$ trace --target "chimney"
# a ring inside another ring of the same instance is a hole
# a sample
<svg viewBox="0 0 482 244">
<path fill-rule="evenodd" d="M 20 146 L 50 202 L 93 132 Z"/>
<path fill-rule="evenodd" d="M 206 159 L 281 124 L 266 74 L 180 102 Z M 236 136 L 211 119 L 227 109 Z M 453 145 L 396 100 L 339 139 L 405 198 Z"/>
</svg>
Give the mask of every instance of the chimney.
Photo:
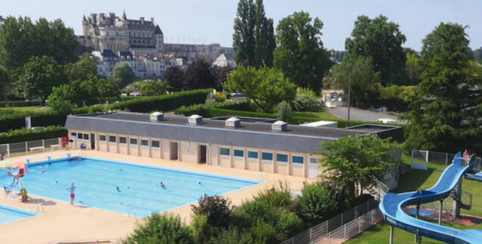
<svg viewBox="0 0 482 244">
<path fill-rule="evenodd" d="M 157 112 L 153 112 L 155 113 L 150 114 L 150 121 L 153 122 L 163 121 L 164 116 L 163 113 Z"/>
<path fill-rule="evenodd" d="M 141 24 L 144 24 L 144 19 L 145 21 L 144 17 L 140 17 L 140 20 Z"/>
<path fill-rule="evenodd" d="M 235 128 L 239 128 L 241 125 L 241 120 L 235 117 L 232 117 L 230 118 L 225 121 L 225 126 L 228 127 Z"/>
<path fill-rule="evenodd" d="M 194 114 L 195 115 L 191 115 L 188 119 L 188 122 L 190 126 L 202 125 L 202 116 L 201 116 Z"/>
<path fill-rule="evenodd" d="M 154 25 L 154 18 L 152 16 L 151 19 L 152 25 Z"/>
<path fill-rule="evenodd" d="M 272 131 L 275 132 L 286 132 L 287 130 L 287 123 L 283 121 L 277 121 L 272 124 Z"/>
</svg>

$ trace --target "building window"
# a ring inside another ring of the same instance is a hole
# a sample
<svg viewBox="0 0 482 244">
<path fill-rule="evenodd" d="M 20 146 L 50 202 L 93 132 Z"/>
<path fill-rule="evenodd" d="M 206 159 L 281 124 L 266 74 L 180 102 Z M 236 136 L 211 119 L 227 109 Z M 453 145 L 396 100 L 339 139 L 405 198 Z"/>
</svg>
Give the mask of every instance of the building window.
<svg viewBox="0 0 482 244">
<path fill-rule="evenodd" d="M 84 140 L 89 140 L 89 134 L 84 134 L 83 136 Z"/>
<path fill-rule="evenodd" d="M 302 156 L 292 156 L 292 163 L 295 164 L 304 164 L 304 157 Z"/>
<path fill-rule="evenodd" d="M 145 139 L 141 139 L 141 146 L 146 147 L 150 146 L 149 145 L 149 140 Z"/>
<path fill-rule="evenodd" d="M 220 155 L 223 156 L 230 156 L 230 149 L 228 148 L 220 148 Z"/>
<path fill-rule="evenodd" d="M 130 145 L 135 146 L 137 146 L 137 139 L 135 138 L 130 138 Z"/>
<path fill-rule="evenodd" d="M 258 152 L 256 151 L 248 151 L 248 159 L 256 159 L 257 161 L 258 157 Z"/>
<path fill-rule="evenodd" d="M 266 152 L 262 152 L 262 160 L 265 161 L 273 161 L 273 153 Z"/>
<path fill-rule="evenodd" d="M 152 147 L 153 148 L 160 148 L 160 141 L 153 141 L 155 140 L 151 141 Z"/>
<path fill-rule="evenodd" d="M 126 144 L 127 142 L 127 138 L 125 137 L 119 137 L 119 144 Z"/>
<path fill-rule="evenodd" d="M 106 135 L 99 135 L 99 141 L 101 142 L 105 142 L 106 140 Z"/>
<path fill-rule="evenodd" d="M 112 143 L 116 143 L 116 136 L 109 136 L 109 142 Z"/>
<path fill-rule="evenodd" d="M 82 140 L 83 138 L 83 133 L 78 133 L 77 139 Z"/>
<path fill-rule="evenodd" d="M 287 163 L 288 161 L 288 155 L 286 154 L 277 154 L 276 157 L 276 161 L 282 163 Z"/>
<path fill-rule="evenodd" d="M 244 157 L 244 150 L 236 149 L 234 149 L 234 157 Z"/>
<path fill-rule="evenodd" d="M 75 140 L 77 137 L 77 133 L 75 132 L 71 132 L 71 137 L 70 135 L 71 139 Z"/>
</svg>

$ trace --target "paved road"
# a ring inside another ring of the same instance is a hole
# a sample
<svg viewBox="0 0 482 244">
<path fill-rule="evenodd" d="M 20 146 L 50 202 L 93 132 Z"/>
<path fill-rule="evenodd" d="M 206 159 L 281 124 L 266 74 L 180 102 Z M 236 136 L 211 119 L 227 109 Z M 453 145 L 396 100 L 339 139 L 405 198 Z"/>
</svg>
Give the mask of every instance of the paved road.
<svg viewBox="0 0 482 244">
<path fill-rule="evenodd" d="M 383 113 L 377 112 L 373 112 L 356 108 L 351 107 L 350 110 L 350 120 L 360 121 L 364 121 L 377 122 L 379 118 L 399 119 L 396 117 L 398 116 L 394 116 Z M 347 119 L 348 115 L 348 108 L 346 107 L 337 107 L 335 108 L 326 108 L 327 111 L 338 117 L 343 119 Z"/>
</svg>

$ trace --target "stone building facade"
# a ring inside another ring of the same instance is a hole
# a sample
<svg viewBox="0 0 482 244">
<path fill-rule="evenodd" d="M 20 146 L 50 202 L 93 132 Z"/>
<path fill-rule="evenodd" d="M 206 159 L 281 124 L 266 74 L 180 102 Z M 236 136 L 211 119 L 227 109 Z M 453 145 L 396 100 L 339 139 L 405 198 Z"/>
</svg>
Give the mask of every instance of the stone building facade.
<svg viewBox="0 0 482 244">
<path fill-rule="evenodd" d="M 143 16 L 138 20 L 128 19 L 124 11 L 122 17 L 117 16 L 113 13 L 106 14 L 102 13 L 98 14 L 92 14 L 88 17 L 84 16 L 82 21 L 83 31 L 83 35 L 77 37 L 79 44 L 79 52 L 86 52 L 101 51 L 106 49 L 116 53 L 127 51 L 131 52 L 136 58 L 140 55 L 161 55 L 174 56 L 177 58 L 184 58 L 188 60 L 201 59 L 212 62 L 221 54 L 221 46 L 218 44 L 200 45 L 192 44 L 170 44 L 164 43 L 164 34 L 159 26 L 154 23 L 154 17 L 147 21 Z"/>
</svg>

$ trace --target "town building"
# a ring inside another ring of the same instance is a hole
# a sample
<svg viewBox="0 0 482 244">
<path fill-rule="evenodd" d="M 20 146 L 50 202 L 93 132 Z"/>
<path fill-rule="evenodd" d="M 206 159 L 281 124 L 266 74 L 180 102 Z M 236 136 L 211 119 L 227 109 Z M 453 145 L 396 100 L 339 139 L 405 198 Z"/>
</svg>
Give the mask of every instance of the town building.
<svg viewBox="0 0 482 244">
<path fill-rule="evenodd" d="M 188 117 L 158 113 L 149 114 L 118 112 L 97 114 L 75 115 L 68 116 L 65 126 L 68 130 L 72 145 L 76 149 L 80 148 L 82 144 L 91 150 L 180 161 L 191 163 L 231 168 L 304 177 L 316 178 L 319 174 L 318 156 L 314 154 L 318 151 L 322 141 L 336 140 L 343 137 L 359 135 L 376 135 L 382 138 L 395 136 L 402 131 L 400 127 L 392 126 L 366 125 L 355 128 L 317 128 L 293 125 L 288 125 L 280 120 L 273 123 L 259 122 L 248 122 L 232 117 L 225 120 L 211 119 L 206 119 L 196 115 Z"/>
<path fill-rule="evenodd" d="M 236 67 L 236 64 L 234 60 L 232 55 L 223 53 L 221 53 L 216 59 L 213 63 L 213 66 L 224 67 L 230 66 L 231 67 Z"/>
</svg>

